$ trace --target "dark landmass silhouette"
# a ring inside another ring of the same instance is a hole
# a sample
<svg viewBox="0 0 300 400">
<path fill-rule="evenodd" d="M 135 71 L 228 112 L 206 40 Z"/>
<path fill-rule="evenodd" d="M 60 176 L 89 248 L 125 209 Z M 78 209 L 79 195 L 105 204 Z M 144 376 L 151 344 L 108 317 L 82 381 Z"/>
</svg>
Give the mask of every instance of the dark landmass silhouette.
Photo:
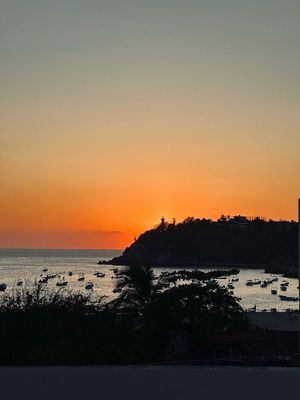
<svg viewBox="0 0 300 400">
<path fill-rule="evenodd" d="M 99 264 L 125 265 L 149 265 L 159 267 L 195 267 L 214 266 L 218 267 L 263 268 L 272 273 L 282 273 L 286 276 L 297 277 L 297 232 L 298 224 L 293 221 L 280 221 L 266 220 L 258 217 L 248 218 L 241 216 L 230 217 L 222 215 L 217 221 L 189 217 L 180 223 L 168 223 L 163 218 L 160 224 L 154 228 L 140 235 L 120 256 L 108 261 L 100 261 Z"/>
</svg>

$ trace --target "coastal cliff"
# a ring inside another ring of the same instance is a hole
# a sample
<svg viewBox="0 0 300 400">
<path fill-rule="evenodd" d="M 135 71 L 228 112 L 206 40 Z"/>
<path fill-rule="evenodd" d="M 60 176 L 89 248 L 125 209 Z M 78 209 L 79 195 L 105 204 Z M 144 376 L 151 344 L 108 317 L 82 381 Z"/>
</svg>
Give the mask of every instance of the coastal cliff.
<svg viewBox="0 0 300 400">
<path fill-rule="evenodd" d="M 270 268 L 271 266 L 282 273 L 288 272 L 295 275 L 297 270 L 297 223 L 292 221 L 269 221 L 259 218 L 248 219 L 240 216 L 230 217 L 223 216 L 217 221 L 202 219 L 196 219 L 190 217 L 180 223 L 168 223 L 163 219 L 160 225 L 140 235 L 129 247 L 125 249 L 122 255 L 106 262 L 99 262 L 99 264 L 126 265 L 141 265 L 185 267 L 216 266 L 237 266 L 251 268 Z"/>
</svg>

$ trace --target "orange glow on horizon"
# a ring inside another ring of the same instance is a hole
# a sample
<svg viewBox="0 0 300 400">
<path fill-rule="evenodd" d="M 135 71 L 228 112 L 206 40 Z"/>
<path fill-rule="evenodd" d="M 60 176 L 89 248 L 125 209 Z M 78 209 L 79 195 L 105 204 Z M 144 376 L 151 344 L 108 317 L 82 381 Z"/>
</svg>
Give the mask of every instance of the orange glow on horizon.
<svg viewBox="0 0 300 400">
<path fill-rule="evenodd" d="M 60 7 L 49 0 L 38 6 L 33 2 L 3 2 L 0 49 L 3 60 L 0 73 L 1 86 L 0 151 L 0 247 L 40 247 L 123 248 L 131 243 L 134 237 L 158 223 L 161 216 L 179 221 L 189 216 L 217 219 L 221 214 L 255 216 L 289 220 L 297 218 L 297 199 L 300 195 L 299 74 L 300 52 L 295 50 L 299 33 L 300 2 L 284 3 L 238 1 L 225 4 L 223 0 L 192 2 L 192 6 L 170 0 L 162 2 L 128 2 L 121 0 L 110 2 L 76 2 L 76 7 L 68 0 Z"/>
</svg>

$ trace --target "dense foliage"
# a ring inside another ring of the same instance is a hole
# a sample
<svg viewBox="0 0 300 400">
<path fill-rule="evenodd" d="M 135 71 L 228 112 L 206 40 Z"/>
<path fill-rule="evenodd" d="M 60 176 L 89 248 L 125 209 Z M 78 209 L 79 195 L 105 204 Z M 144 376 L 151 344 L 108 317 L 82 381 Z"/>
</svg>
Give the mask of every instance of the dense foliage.
<svg viewBox="0 0 300 400">
<path fill-rule="evenodd" d="M 36 283 L 32 286 L 14 289 L 0 298 L 0 363 L 8 365 L 13 364 L 27 365 L 42 364 L 120 364 L 154 362 L 164 361 L 169 341 L 170 331 L 187 331 L 191 337 L 201 340 L 216 332 L 243 330 L 247 326 L 244 314 L 235 297 L 226 289 L 219 286 L 213 278 L 238 273 L 238 270 L 226 271 L 202 272 L 176 271 L 155 276 L 152 269 L 148 267 L 128 267 L 117 272 L 116 288 L 121 292 L 116 300 L 105 303 L 102 297 L 95 301 L 88 295 L 69 292 L 63 289 L 54 292 L 49 290 L 46 284 Z"/>
</svg>

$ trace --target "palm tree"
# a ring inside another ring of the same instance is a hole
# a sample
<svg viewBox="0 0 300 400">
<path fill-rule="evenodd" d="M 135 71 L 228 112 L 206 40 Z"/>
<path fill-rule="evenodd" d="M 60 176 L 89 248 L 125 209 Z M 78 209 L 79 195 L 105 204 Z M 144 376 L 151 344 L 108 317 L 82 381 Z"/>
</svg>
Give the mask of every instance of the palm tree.
<svg viewBox="0 0 300 400">
<path fill-rule="evenodd" d="M 118 279 L 116 283 L 116 287 L 117 291 L 121 290 L 120 294 L 114 302 L 115 307 L 129 308 L 145 315 L 146 310 L 152 300 L 156 297 L 163 287 L 161 280 L 155 276 L 153 270 L 148 266 L 129 266 L 117 272 L 116 275 Z"/>
</svg>

